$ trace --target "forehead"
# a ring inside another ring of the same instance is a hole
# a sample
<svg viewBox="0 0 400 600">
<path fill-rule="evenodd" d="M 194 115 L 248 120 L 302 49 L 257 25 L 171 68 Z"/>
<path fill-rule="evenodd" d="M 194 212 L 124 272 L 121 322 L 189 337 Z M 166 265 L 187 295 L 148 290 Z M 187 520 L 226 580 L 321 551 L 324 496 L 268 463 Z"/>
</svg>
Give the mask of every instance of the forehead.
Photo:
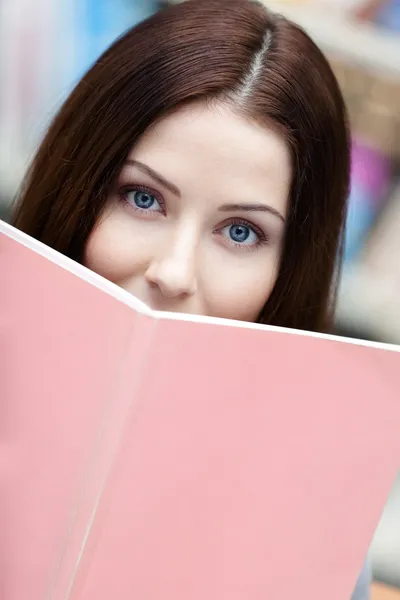
<svg viewBox="0 0 400 600">
<path fill-rule="evenodd" d="M 273 129 L 251 121 L 233 112 L 229 107 L 220 105 L 210 105 L 199 102 L 179 109 L 153 124 L 134 147 L 130 156 L 147 164 L 182 187 L 193 184 L 193 179 L 205 181 L 210 185 L 230 187 L 241 186 L 262 187 L 267 194 L 271 187 L 287 195 L 291 178 L 291 164 L 290 153 L 285 139 Z"/>
</svg>

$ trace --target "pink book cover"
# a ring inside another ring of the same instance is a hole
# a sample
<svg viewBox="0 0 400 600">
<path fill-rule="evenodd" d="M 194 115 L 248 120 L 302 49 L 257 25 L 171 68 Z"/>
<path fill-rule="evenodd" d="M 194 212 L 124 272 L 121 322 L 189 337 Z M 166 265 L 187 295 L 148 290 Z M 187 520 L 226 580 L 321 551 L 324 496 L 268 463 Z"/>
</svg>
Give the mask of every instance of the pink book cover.
<svg viewBox="0 0 400 600">
<path fill-rule="evenodd" d="M 399 350 L 395 347 L 271 327 L 207 318 L 155 312 L 118 287 L 0 221 L 0 365 L 1 597 L 8 600 L 241 600 L 349 600 L 400 464 Z"/>
</svg>

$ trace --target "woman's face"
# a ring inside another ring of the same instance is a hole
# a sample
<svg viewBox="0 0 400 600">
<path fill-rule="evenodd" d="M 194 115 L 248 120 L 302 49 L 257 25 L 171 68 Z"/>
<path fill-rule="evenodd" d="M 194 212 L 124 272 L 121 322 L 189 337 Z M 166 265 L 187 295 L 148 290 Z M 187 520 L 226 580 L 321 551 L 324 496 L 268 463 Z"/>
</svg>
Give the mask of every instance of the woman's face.
<svg viewBox="0 0 400 600">
<path fill-rule="evenodd" d="M 108 200 L 106 208 L 89 238 L 85 252 L 85 265 L 128 291 L 154 309 L 248 321 L 254 321 L 271 293 L 278 273 L 283 243 L 291 177 L 290 154 L 284 140 L 274 131 L 246 120 L 225 107 L 210 107 L 202 103 L 196 103 L 168 116 L 152 126 L 132 149 Z"/>
</svg>

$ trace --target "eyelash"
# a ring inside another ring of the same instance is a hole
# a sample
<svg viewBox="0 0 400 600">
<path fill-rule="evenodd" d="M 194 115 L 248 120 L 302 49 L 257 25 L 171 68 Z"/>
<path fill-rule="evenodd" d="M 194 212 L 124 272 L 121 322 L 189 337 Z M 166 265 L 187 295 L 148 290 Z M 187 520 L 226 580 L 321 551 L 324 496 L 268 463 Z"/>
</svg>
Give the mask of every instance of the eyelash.
<svg viewBox="0 0 400 600">
<path fill-rule="evenodd" d="M 247 227 L 255 233 L 258 239 L 256 243 L 250 246 L 238 243 L 231 240 L 226 240 L 226 244 L 232 247 L 236 247 L 245 251 L 253 251 L 264 245 L 269 244 L 269 238 L 262 229 L 250 222 L 242 218 L 231 218 L 218 227 L 214 232 L 218 234 L 226 227 L 234 225 L 241 225 Z M 138 184 L 131 184 L 121 187 L 118 192 L 118 195 L 123 203 L 127 205 L 139 214 L 144 214 L 148 215 L 150 211 L 146 209 L 142 209 L 135 206 L 128 200 L 127 195 L 128 193 L 137 191 L 152 195 L 157 201 L 162 209 L 162 215 L 166 216 L 165 201 L 161 194 L 160 194 L 155 190 L 146 186 Z"/>
</svg>

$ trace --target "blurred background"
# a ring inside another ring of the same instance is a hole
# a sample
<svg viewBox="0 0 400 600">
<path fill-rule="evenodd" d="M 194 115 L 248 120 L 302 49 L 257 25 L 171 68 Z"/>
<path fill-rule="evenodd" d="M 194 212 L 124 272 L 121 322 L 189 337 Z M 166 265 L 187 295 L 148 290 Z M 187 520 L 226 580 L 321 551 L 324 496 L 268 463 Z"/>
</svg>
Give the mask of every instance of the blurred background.
<svg viewBox="0 0 400 600">
<path fill-rule="evenodd" d="M 400 343 L 400 0 L 263 0 L 267 6 L 299 23 L 323 49 L 330 60 L 341 85 L 349 109 L 353 138 L 352 156 L 353 160 L 346 247 L 336 318 L 337 334 L 377 341 Z M 51 118 L 78 80 L 92 63 L 117 36 L 167 3 L 154 0 L 0 0 L 0 218 L 9 219 L 11 206 L 26 168 Z M 374 587 L 375 598 L 396 597 L 396 586 L 400 597 L 400 477 L 395 484 L 379 525 L 370 551 L 375 579 L 394 588 Z"/>
</svg>

